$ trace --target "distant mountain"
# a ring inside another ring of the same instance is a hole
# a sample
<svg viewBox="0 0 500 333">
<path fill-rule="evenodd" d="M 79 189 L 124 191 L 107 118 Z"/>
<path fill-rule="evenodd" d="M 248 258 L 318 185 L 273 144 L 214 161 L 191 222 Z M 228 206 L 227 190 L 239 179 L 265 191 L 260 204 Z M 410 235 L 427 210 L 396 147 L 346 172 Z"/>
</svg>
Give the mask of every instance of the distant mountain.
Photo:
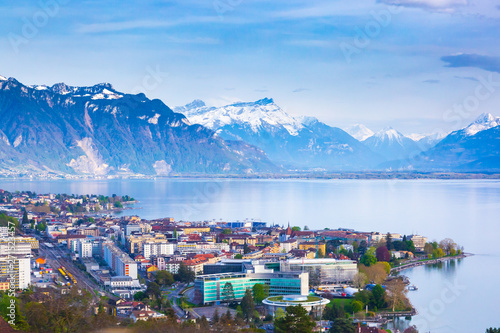
<svg viewBox="0 0 500 333">
<path fill-rule="evenodd" d="M 174 112 L 159 100 L 149 100 L 144 94 L 132 95 L 118 92 L 108 83 L 87 87 L 72 87 L 62 83 L 51 86 L 26 86 L 12 78 L 0 77 L 0 174 L 81 174 L 96 175 L 137 174 L 164 175 L 172 173 L 229 173 L 270 172 L 278 170 L 260 149 L 240 141 L 225 141 L 205 127 L 190 124 L 184 115 Z"/>
<path fill-rule="evenodd" d="M 392 128 L 390 127 L 376 133 L 362 142 L 374 152 L 384 157 L 387 161 L 407 159 L 412 156 L 417 155 L 421 152 L 420 147 L 414 141 Z"/>
<path fill-rule="evenodd" d="M 349 170 L 364 170 L 372 168 L 383 160 L 383 159 L 344 131 L 338 128 L 329 126 L 312 117 L 296 118 L 284 112 L 272 99 L 266 98 L 255 102 L 247 103 L 237 103 L 221 107 L 208 107 L 201 101 L 197 100 L 182 107 L 175 108 L 175 112 L 184 113 L 191 123 L 197 123 L 215 131 L 221 138 L 247 142 L 262 149 L 274 163 L 290 169 L 300 169 Z"/>
<path fill-rule="evenodd" d="M 494 117 L 490 114 L 482 114 L 473 123 L 462 129 L 451 133 L 442 140 L 434 147 L 423 153 L 409 165 L 412 169 L 427 170 L 446 170 L 469 171 L 500 171 L 500 117 Z"/>
<path fill-rule="evenodd" d="M 356 124 L 354 125 L 349 127 L 345 129 L 346 132 L 355 138 L 359 141 L 363 141 L 370 137 L 374 135 L 374 132 L 368 128 L 364 125 L 360 124 Z"/>
</svg>

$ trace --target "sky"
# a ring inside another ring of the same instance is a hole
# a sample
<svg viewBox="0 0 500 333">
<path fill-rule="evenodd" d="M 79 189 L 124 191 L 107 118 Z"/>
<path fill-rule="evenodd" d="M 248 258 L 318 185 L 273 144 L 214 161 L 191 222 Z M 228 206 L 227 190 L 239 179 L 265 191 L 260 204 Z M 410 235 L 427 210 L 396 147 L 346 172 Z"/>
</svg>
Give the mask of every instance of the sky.
<svg viewBox="0 0 500 333">
<path fill-rule="evenodd" d="M 360 122 L 375 131 L 391 126 L 405 134 L 445 132 L 464 127 L 485 111 L 500 117 L 500 1 L 480 0 L 269 0 L 143 0 L 139 1 L 53 0 L 28 1 L 19 0 L 11 3 L 0 2 L 0 75 L 15 78 L 25 84 L 53 84 L 61 82 L 71 85 L 86 86 L 108 81 L 116 90 L 128 93 L 144 92 L 149 98 L 159 98 L 172 108 L 200 99 L 211 105 L 220 106 L 239 101 L 253 101 L 266 97 L 272 98 L 287 112 L 293 115 L 313 116 L 330 125 L 343 128 Z"/>
</svg>

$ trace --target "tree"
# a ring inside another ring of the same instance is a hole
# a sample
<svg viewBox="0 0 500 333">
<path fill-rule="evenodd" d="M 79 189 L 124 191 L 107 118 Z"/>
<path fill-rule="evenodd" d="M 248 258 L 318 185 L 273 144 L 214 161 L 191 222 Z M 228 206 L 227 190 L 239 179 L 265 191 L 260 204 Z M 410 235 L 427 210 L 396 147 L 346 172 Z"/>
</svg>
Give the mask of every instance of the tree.
<svg viewBox="0 0 500 333">
<path fill-rule="evenodd" d="M 386 243 L 386 246 L 388 250 L 392 250 L 393 248 L 392 239 L 392 235 L 388 232 L 386 235 L 385 239 Z"/>
<path fill-rule="evenodd" d="M 383 287 L 379 284 L 375 285 L 377 286 L 374 286 L 371 292 L 371 295 L 369 304 L 370 304 L 372 308 L 376 309 L 380 309 L 384 307 L 385 303 L 385 291 Z"/>
<path fill-rule="evenodd" d="M 360 243 L 360 244 L 358 248 L 358 253 L 360 253 L 362 255 L 366 252 L 368 247 L 367 246 L 367 242 L 364 240 L 363 239 Z"/>
<path fill-rule="evenodd" d="M 310 230 L 309 229 L 309 228 L 306 224 L 304 227 L 305 232 L 306 231 Z"/>
<path fill-rule="evenodd" d="M 323 319 L 326 320 L 333 321 L 338 318 L 345 318 L 346 314 L 345 314 L 343 306 L 339 305 L 334 304 L 336 303 L 330 303 L 333 305 L 325 307 L 325 309 L 323 315 Z"/>
<path fill-rule="evenodd" d="M 231 229 L 227 228 L 225 228 L 224 230 L 223 228 L 222 234 L 227 235 L 231 234 L 232 233 Z"/>
<path fill-rule="evenodd" d="M 234 259 L 242 259 L 242 255 L 240 254 L 236 254 L 234 257 Z"/>
<path fill-rule="evenodd" d="M 227 302 L 228 303 L 235 299 L 234 291 L 233 286 L 231 282 L 226 282 L 223 289 L 222 296 L 223 296 L 223 300 Z"/>
<path fill-rule="evenodd" d="M 396 278 L 398 279 L 393 279 L 387 282 L 386 285 L 390 293 L 387 293 L 387 297 L 389 300 L 389 305 L 392 306 L 392 311 L 394 312 L 396 308 L 400 309 L 404 309 L 408 306 L 403 302 L 408 299 L 406 297 L 407 290 L 405 285 L 402 279 Z"/>
<path fill-rule="evenodd" d="M 355 300 L 351 303 L 352 309 L 352 311 L 355 313 L 359 312 L 364 309 L 364 304 L 361 302 L 357 300 Z"/>
<path fill-rule="evenodd" d="M 285 313 L 283 309 L 282 308 L 278 308 L 275 312 L 274 314 L 275 320 L 277 320 L 281 319 L 285 317 Z"/>
<path fill-rule="evenodd" d="M 263 284 L 258 284 L 260 283 L 256 284 L 255 284 L 252 289 L 255 302 L 259 304 L 262 303 L 263 300 L 269 296 L 269 285 Z"/>
<path fill-rule="evenodd" d="M 452 249 L 457 247 L 457 245 L 453 240 L 449 238 L 446 238 L 439 242 L 439 248 L 440 248 L 447 254 L 449 254 L 451 250 Z"/>
<path fill-rule="evenodd" d="M 376 257 L 378 261 L 383 261 L 387 262 L 391 260 L 391 255 L 387 247 L 385 246 L 381 246 L 376 249 Z"/>
<path fill-rule="evenodd" d="M 323 258 L 324 256 L 324 254 L 321 248 L 318 248 L 317 254 L 317 258 Z"/>
<path fill-rule="evenodd" d="M 301 228 L 297 226 L 295 226 L 291 228 L 293 232 L 294 231 L 301 231 Z"/>
<path fill-rule="evenodd" d="M 383 267 L 387 274 L 390 274 L 391 270 L 391 266 L 388 262 L 384 261 L 382 261 L 376 264 L 379 265 L 382 267 Z"/>
<path fill-rule="evenodd" d="M 174 279 L 173 275 L 169 272 L 164 270 L 160 270 L 155 273 L 155 281 L 158 285 L 163 286 L 170 286 L 174 283 Z"/>
<path fill-rule="evenodd" d="M 219 315 L 218 308 L 216 308 L 212 317 L 212 322 L 214 323 L 218 323 L 220 319 Z"/>
<path fill-rule="evenodd" d="M 378 263 L 377 264 L 367 267 L 363 265 L 359 265 L 359 271 L 367 275 L 368 281 L 378 284 L 382 283 L 387 277 L 386 268 L 385 270 L 385 265 Z"/>
<path fill-rule="evenodd" d="M 134 300 L 137 301 L 142 301 L 144 299 L 148 297 L 146 293 L 142 291 L 138 291 L 140 292 L 135 293 L 133 297 Z"/>
<path fill-rule="evenodd" d="M 159 285 L 155 282 L 151 282 L 147 285 L 146 294 L 149 296 L 155 296 L 156 298 L 160 298 L 161 294 L 161 290 Z"/>
<path fill-rule="evenodd" d="M 192 270 L 182 262 L 181 261 L 178 272 L 175 276 L 175 279 L 181 282 L 188 283 L 193 282 L 195 278 L 196 275 L 194 271 Z"/>
<path fill-rule="evenodd" d="M 432 257 L 435 259 L 441 258 L 445 256 L 446 255 L 445 251 L 441 248 L 436 248 L 438 249 L 433 250 Z"/>
<path fill-rule="evenodd" d="M 366 284 L 368 280 L 368 278 L 366 274 L 361 272 L 359 272 L 355 274 L 353 278 L 353 285 L 358 288 L 363 288 Z"/>
<path fill-rule="evenodd" d="M 243 249 L 244 254 L 250 253 L 251 251 L 248 244 L 246 243 L 245 242 Z"/>
<path fill-rule="evenodd" d="M 432 253 L 434 249 L 434 248 L 431 243 L 426 243 L 424 247 L 424 253 L 430 255 L 428 254 L 432 254 Z"/>
<path fill-rule="evenodd" d="M 251 290 L 247 289 L 243 298 L 242 297 L 241 306 L 242 310 L 245 320 L 246 318 L 247 323 L 251 320 L 254 314 L 255 308 L 255 304 L 253 299 Z"/>
<path fill-rule="evenodd" d="M 290 306 L 286 308 L 286 313 L 284 317 L 280 319 L 276 319 L 274 324 L 275 328 L 275 332 L 282 333 L 299 332 L 303 333 L 307 333 L 311 332 L 316 325 L 309 315 L 306 309 L 300 305 L 295 306 Z"/>
<path fill-rule="evenodd" d="M 352 322 L 351 320 L 344 318 L 340 318 L 335 320 L 330 330 L 331 333 L 354 333 L 356 332 L 356 328 Z"/>
<path fill-rule="evenodd" d="M 26 224 L 30 223 L 29 222 L 28 215 L 26 209 L 25 209 L 23 213 L 22 222 L 23 225 Z"/>
<path fill-rule="evenodd" d="M 360 262 L 361 263 L 368 267 L 377 263 L 377 259 L 374 255 L 367 252 L 361 257 Z"/>
</svg>

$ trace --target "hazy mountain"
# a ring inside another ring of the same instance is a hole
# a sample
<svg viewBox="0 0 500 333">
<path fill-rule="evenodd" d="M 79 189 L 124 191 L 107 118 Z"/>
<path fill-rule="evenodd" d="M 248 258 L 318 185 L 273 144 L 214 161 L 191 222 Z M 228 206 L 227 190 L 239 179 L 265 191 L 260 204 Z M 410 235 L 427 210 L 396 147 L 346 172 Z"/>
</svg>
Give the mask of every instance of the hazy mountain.
<svg viewBox="0 0 500 333">
<path fill-rule="evenodd" d="M 435 146 L 426 152 L 422 153 L 410 166 L 416 169 L 439 170 L 480 171 L 500 171 L 500 117 L 494 117 L 490 114 L 482 114 L 472 123 L 466 127 L 460 130 L 452 132 Z"/>
<path fill-rule="evenodd" d="M 363 141 L 370 137 L 374 135 L 374 132 L 368 128 L 364 125 L 360 124 L 355 124 L 345 129 L 346 132 L 355 138 L 359 141 Z"/>
<path fill-rule="evenodd" d="M 362 142 L 374 152 L 382 156 L 388 161 L 405 159 L 418 154 L 422 151 L 414 141 L 392 128 L 389 127 L 376 133 Z"/>
<path fill-rule="evenodd" d="M 178 112 L 182 112 L 187 116 L 190 122 L 200 124 L 213 130 L 224 139 L 241 140 L 261 148 L 274 163 L 293 169 L 358 170 L 370 169 L 382 161 L 383 159 L 344 131 L 338 128 L 329 126 L 311 117 L 296 118 L 288 114 L 271 100 L 267 98 L 255 102 L 247 103 L 237 103 L 221 107 L 208 107 L 203 102 L 198 100 L 182 107 L 174 108 Z"/>
<path fill-rule="evenodd" d="M 156 174 L 161 175 L 173 173 L 231 173 L 269 171 L 277 170 L 261 150 L 240 141 L 224 141 L 211 130 L 198 125 L 191 125 L 184 115 L 175 113 L 160 100 L 149 100 L 144 94 L 132 95 L 118 92 L 109 84 L 100 84 L 90 87 L 71 87 L 62 83 L 51 86 L 26 86 L 12 78 L 6 79 L 2 77 L 0 83 L 0 171 L 5 174 L 35 173 L 46 172 L 101 175 L 118 174 Z"/>
</svg>

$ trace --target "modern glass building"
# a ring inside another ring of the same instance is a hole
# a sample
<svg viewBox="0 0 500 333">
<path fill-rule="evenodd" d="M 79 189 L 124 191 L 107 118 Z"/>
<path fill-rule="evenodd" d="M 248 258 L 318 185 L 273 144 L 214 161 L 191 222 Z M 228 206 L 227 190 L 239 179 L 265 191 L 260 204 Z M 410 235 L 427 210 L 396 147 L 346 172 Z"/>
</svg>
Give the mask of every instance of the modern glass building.
<svg viewBox="0 0 500 333">
<path fill-rule="evenodd" d="M 251 289 L 256 284 L 264 284 L 269 286 L 269 296 L 288 295 L 308 295 L 309 275 L 307 272 L 286 272 L 272 273 L 267 272 L 261 273 L 246 273 L 227 273 L 203 275 L 197 276 L 195 282 L 195 296 L 199 297 L 199 301 L 204 304 L 213 303 L 217 303 L 221 301 L 225 301 L 227 297 L 224 293 L 224 288 L 228 283 L 231 284 L 234 294 L 234 300 L 238 300 L 242 299 L 245 293 L 246 289 Z"/>
</svg>

